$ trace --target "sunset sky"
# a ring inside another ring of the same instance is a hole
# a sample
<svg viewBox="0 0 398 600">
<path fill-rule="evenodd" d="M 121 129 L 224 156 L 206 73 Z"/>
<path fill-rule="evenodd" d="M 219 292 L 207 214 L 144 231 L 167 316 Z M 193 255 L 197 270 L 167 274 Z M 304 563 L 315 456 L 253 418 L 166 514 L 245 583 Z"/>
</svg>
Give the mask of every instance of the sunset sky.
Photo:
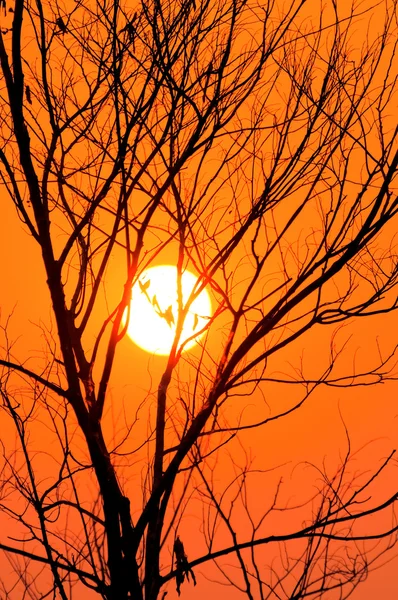
<svg viewBox="0 0 398 600">
<path fill-rule="evenodd" d="M 392 61 L 398 26 L 393 1 L 356 3 L 352 24 L 348 5 L 337 2 L 341 26 L 336 28 L 331 3 L 276 2 L 267 13 L 265 3 L 249 5 L 238 19 L 224 77 L 220 76 L 228 19 L 204 35 L 196 51 L 173 3 L 162 10 L 176 21 L 170 40 L 187 39 L 187 51 L 169 68 L 158 57 L 151 75 L 151 51 L 170 56 L 151 42 L 150 16 L 139 17 L 134 41 L 123 42 L 120 66 L 104 20 L 94 14 L 94 0 L 85 7 L 76 2 L 44 3 L 46 33 L 51 42 L 46 65 L 50 92 L 46 98 L 35 31 L 40 21 L 34 7 L 24 13 L 22 48 L 24 76 L 22 108 L 42 196 L 48 193 L 48 223 L 55 260 L 66 256 L 60 275 L 67 311 L 77 329 L 68 329 L 84 407 L 100 395 L 113 341 L 117 338 L 100 427 L 121 491 L 130 501 L 132 522 L 135 526 L 156 482 L 155 437 L 162 391 L 167 390 L 159 479 L 169 472 L 179 446 L 211 398 L 217 399 L 200 434 L 182 463 L 165 514 L 160 557 L 160 575 L 167 576 L 173 565 L 173 539 L 180 534 L 190 561 L 232 545 L 267 536 L 288 534 L 307 525 L 316 515 L 325 486 L 333 480 L 336 505 L 371 477 L 398 446 L 397 366 L 395 354 L 398 313 L 391 308 L 397 296 L 397 178 L 394 172 L 375 219 L 385 224 L 362 247 L 357 234 L 366 226 L 397 151 L 397 62 Z M 10 198 L 10 176 L 2 159 L 0 165 L 0 384 L 13 401 L 0 412 L 1 467 L 0 490 L 0 545 L 18 545 L 28 534 L 10 515 L 24 505 L 23 486 L 12 492 L 11 469 L 29 481 L 10 406 L 24 419 L 36 484 L 41 492 L 56 482 L 46 501 L 80 497 L 81 506 L 102 518 L 99 487 L 92 467 L 76 474 L 77 493 L 59 478 L 65 445 L 70 465 L 91 465 L 87 442 L 69 402 L 22 373 L 8 371 L 6 362 L 15 363 L 67 391 L 70 380 L 48 284 L 50 261 L 33 236 L 25 217 L 39 230 L 38 211 L 21 164 L 5 80 L 0 77 L 0 149 L 11 165 L 22 200 Z M 368 576 L 350 596 L 353 600 L 396 599 L 398 546 L 388 549 L 391 538 L 335 544 L 334 567 L 357 553 L 375 561 Z M 180 598 L 232 600 L 249 597 L 230 584 L 228 577 L 246 588 L 233 552 L 219 560 L 228 578 L 211 562 L 194 566 L 198 586 L 183 582 Z M 257 547 L 257 564 L 245 549 L 254 600 L 262 598 L 255 581 L 255 563 L 267 588 L 295 565 L 304 547 L 294 540 Z M 397 492 L 396 455 L 359 499 L 364 510 L 384 502 Z M 67 538 L 69 559 L 83 538 L 78 513 L 53 511 L 55 547 Z M 352 535 L 373 535 L 397 526 L 393 507 L 353 525 Z M 20 599 L 20 586 L 5 594 L 15 581 L 16 557 L 0 550 L 1 579 L 0 598 Z M 11 12 L 1 16 L 3 56 L 11 53 Z M 140 8 L 127 4 L 115 27 L 120 39 L 128 39 L 127 18 Z M 355 250 L 341 269 L 316 286 L 317 277 L 330 272 L 350 243 Z M 289 599 L 297 579 L 294 571 L 272 596 Z M 193 27 L 203 27 L 217 15 L 218 3 L 207 8 Z M 191 285 L 177 287 L 175 268 L 193 273 Z M 100 597 L 78 584 L 70 600 Z M 145 269 L 169 264 L 160 283 Z M 178 598 L 174 579 L 164 584 L 170 600 Z M 38 578 L 37 589 L 42 591 L 51 579 L 49 570 Z M 183 340 L 201 333 L 185 352 L 180 352 Z M 24 548 L 45 555 L 39 545 L 26 540 Z M 278 39 L 283 16 L 291 13 L 289 24 Z M 61 34 L 56 20 L 61 14 L 69 29 Z M 168 20 L 158 15 L 154 22 L 167 31 Z M 129 336 L 126 320 L 133 285 Z M 36 577 L 38 567 L 27 566 L 28 577 Z M 381 42 L 379 37 L 388 21 L 389 35 Z M 325 600 L 338 598 L 338 590 L 324 594 Z M 36 524 L 33 504 L 25 514 Z M 76 563 L 82 569 L 90 559 L 80 556 Z M 104 76 L 96 89 L 96 67 Z M 26 84 L 33 94 L 32 104 L 26 100 Z M 111 181 L 118 160 L 124 165 Z M 222 516 L 228 514 L 233 527 L 229 529 Z M 192 18 L 202 10 L 197 0 Z M 199 133 L 194 129 L 208 113 Z M 75 223 L 84 223 L 74 238 Z M 203 302 L 188 297 L 192 290 Z M 126 131 L 126 147 L 119 142 Z"/>
</svg>

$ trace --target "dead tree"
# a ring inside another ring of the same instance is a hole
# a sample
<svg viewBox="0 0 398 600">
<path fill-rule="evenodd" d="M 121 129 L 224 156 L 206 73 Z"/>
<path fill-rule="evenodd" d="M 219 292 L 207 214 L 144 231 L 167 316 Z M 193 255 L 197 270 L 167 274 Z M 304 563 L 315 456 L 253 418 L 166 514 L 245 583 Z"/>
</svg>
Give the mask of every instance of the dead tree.
<svg viewBox="0 0 398 600">
<path fill-rule="evenodd" d="M 236 586 L 246 598 L 319 598 L 327 592 L 347 595 L 363 580 L 373 562 L 395 543 L 396 486 L 376 495 L 377 483 L 392 472 L 394 448 L 380 454 L 380 463 L 355 472 L 349 430 L 339 443 L 335 437 L 344 427 L 344 410 L 329 450 L 336 455 L 347 449 L 339 464 L 321 465 L 310 456 L 300 461 L 292 449 L 291 481 L 305 463 L 300 483 L 289 490 L 272 434 L 276 426 L 282 439 L 292 439 L 291 418 L 303 428 L 300 416 L 311 401 L 318 416 L 323 395 L 336 388 L 349 391 L 394 379 L 395 348 L 374 346 L 365 364 L 354 362 L 355 352 L 340 341 L 341 325 L 385 323 L 397 307 L 397 130 L 394 118 L 396 103 L 396 3 L 392 0 L 361 10 L 354 4 L 262 3 L 228 0 L 177 3 L 166 0 L 145 0 L 132 7 L 113 0 L 70 3 L 66 20 L 64 5 L 16 0 L 10 28 L 0 35 L 0 135 L 1 219 L 6 196 L 14 206 L 26 239 L 26 277 L 35 270 L 35 305 L 40 307 L 41 339 L 20 352 L 13 340 L 30 327 L 32 300 L 25 313 L 2 314 L 0 377 L 2 445 L 0 523 L 14 522 L 14 530 L 0 536 L 0 549 L 15 571 L 15 579 L 3 577 L 2 595 L 72 598 L 91 593 L 107 600 L 156 600 L 177 589 L 185 595 L 184 577 L 196 577 L 199 590 L 208 589 L 200 570 L 216 569 L 222 581 Z M 166 359 L 147 358 L 125 339 L 132 290 L 135 284 L 176 336 Z M 142 274 L 149 265 L 172 261 L 176 266 L 176 308 L 147 292 Z M 206 287 L 212 296 L 213 314 L 205 320 L 194 309 L 196 348 L 186 353 L 182 326 L 198 293 Z M 187 300 L 183 298 L 181 280 L 186 268 L 197 276 L 197 286 Z M 320 341 L 331 349 L 326 363 L 315 347 Z M 313 353 L 308 365 L 301 356 L 304 347 Z M 173 545 L 178 530 L 186 549 Z M 255 460 L 251 455 L 253 444 L 263 445 Z M 381 541 L 377 551 L 366 543 L 376 538 Z M 1 289 L 12 295 L 12 286 L 3 281 Z M 291 521 L 283 526 L 279 517 L 282 511 Z M 374 517 L 372 534 L 365 528 Z M 292 500 L 300 489 L 306 497 Z"/>
</svg>

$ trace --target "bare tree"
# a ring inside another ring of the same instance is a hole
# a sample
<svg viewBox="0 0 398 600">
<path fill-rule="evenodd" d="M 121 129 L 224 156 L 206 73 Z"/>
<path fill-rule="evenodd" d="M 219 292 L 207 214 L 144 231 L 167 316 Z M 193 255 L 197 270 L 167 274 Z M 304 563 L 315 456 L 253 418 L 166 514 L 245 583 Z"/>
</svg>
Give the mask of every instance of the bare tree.
<svg viewBox="0 0 398 600">
<path fill-rule="evenodd" d="M 397 262 L 395 231 L 398 222 L 397 175 L 396 79 L 397 9 L 395 0 L 369 3 L 304 2 L 249 2 L 245 0 L 149 0 L 130 4 L 112 0 L 53 2 L 16 0 L 0 31 L 1 91 L 1 195 L 9 194 L 31 245 L 39 245 L 55 326 L 43 325 L 47 350 L 43 359 L 19 356 L 3 320 L 1 430 L 15 432 L 14 445 L 7 434 L 2 443 L 1 510 L 7 522 L 13 521 L 13 534 L 0 540 L 0 544 L 16 576 L 3 579 L 3 598 L 81 597 L 82 592 L 110 600 L 163 598 L 175 586 L 182 595 L 189 582 L 200 587 L 199 564 L 250 598 L 346 597 L 366 576 L 373 562 L 396 542 L 397 528 L 392 517 L 398 493 L 379 498 L 375 487 L 393 463 L 394 448 L 371 473 L 354 470 L 349 432 L 340 466 L 313 465 L 315 483 L 304 500 L 286 500 L 275 455 L 272 468 L 251 461 L 247 434 L 262 428 L 265 436 L 275 421 L 285 421 L 319 390 L 377 384 L 393 377 L 395 350 L 383 350 L 369 369 L 343 368 L 333 328 L 396 310 Z M 178 315 L 152 304 L 176 335 L 158 381 L 129 401 L 133 407 L 112 424 L 112 382 L 126 334 L 132 287 L 138 282 L 151 301 L 141 273 L 166 257 L 177 266 Z M 310 373 L 294 355 L 297 342 L 321 331 L 330 338 L 330 361 L 325 370 L 314 365 Z M 214 311 L 191 335 L 201 335 L 193 351 L 187 351 L 181 328 L 193 302 L 205 287 L 211 292 Z M 185 523 L 193 509 L 201 520 L 195 544 L 189 541 Z M 182 297 L 181 278 L 187 268 L 198 277 L 189 299 Z M 274 358 L 294 364 L 294 375 L 277 375 Z M 253 511 L 252 496 L 266 485 L 262 514 Z M 254 415 L 244 410 L 248 398 L 259 398 Z M 376 514 L 383 520 L 375 532 L 367 527 Z M 221 457 L 230 480 L 217 477 Z"/>
</svg>

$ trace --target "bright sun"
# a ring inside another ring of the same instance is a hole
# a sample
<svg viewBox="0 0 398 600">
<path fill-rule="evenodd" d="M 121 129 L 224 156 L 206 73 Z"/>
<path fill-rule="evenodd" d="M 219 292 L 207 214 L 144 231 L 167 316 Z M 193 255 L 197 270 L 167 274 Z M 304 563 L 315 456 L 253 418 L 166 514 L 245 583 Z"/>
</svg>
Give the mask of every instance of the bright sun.
<svg viewBox="0 0 398 600">
<path fill-rule="evenodd" d="M 143 272 L 138 281 L 132 288 L 132 295 L 130 317 L 127 333 L 136 344 L 148 352 L 163 355 L 167 355 L 170 351 L 174 339 L 178 314 L 177 293 L 177 270 L 175 266 L 162 265 L 149 268 Z M 202 329 L 211 316 L 211 302 L 207 291 L 203 290 L 192 303 L 185 319 L 181 337 L 181 343 Z M 198 279 L 191 273 L 185 270 L 181 279 L 183 306 L 186 303 Z M 184 351 L 190 348 L 199 340 L 199 334 L 184 346 Z"/>
</svg>

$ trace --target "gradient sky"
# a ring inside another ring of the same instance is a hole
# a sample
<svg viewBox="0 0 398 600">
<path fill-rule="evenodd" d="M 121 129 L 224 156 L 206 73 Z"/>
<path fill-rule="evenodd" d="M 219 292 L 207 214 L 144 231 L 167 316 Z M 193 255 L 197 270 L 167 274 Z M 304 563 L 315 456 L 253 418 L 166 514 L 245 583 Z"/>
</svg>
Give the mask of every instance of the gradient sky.
<svg viewBox="0 0 398 600">
<path fill-rule="evenodd" d="M 376 387 L 334 388 L 319 388 L 299 411 L 262 429 L 242 433 L 241 444 L 232 444 L 233 459 L 240 465 L 249 457 L 254 469 L 269 469 L 271 474 L 263 479 L 253 478 L 250 501 L 252 511 L 257 515 L 271 498 L 277 481 L 282 476 L 284 483 L 284 500 L 293 504 L 308 498 L 319 483 L 316 473 L 309 463 L 332 472 L 346 452 L 347 446 L 345 427 L 349 433 L 352 452 L 358 452 L 350 468 L 353 473 L 375 470 L 392 449 L 398 446 L 397 383 L 392 381 Z M 0 189 L 0 323 L 3 327 L 9 317 L 8 327 L 10 339 L 15 340 L 14 354 L 30 368 L 40 368 L 44 358 L 45 339 L 43 331 L 54 332 L 55 327 L 39 249 L 26 227 L 17 219 L 14 208 L 4 191 Z M 346 345 L 336 367 L 335 375 L 340 376 L 352 370 L 366 369 L 378 355 L 379 347 L 385 358 L 396 344 L 397 314 L 392 312 L 345 325 L 337 333 L 335 326 L 318 328 L 291 344 L 269 361 L 268 370 L 276 376 L 292 375 L 301 364 L 308 377 L 327 368 L 333 334 L 333 348 L 337 350 Z M 123 430 L 123 423 L 133 421 L 137 405 L 155 392 L 165 365 L 165 357 L 151 356 L 125 337 L 120 345 L 109 388 L 110 401 L 105 417 L 104 429 L 109 440 L 118 440 Z M 269 385 L 242 399 L 229 409 L 228 418 L 233 422 L 243 410 L 246 419 L 290 404 L 296 393 L 298 399 L 302 391 L 288 386 L 281 388 Z M 379 560 L 380 566 L 352 595 L 353 600 L 373 600 L 376 594 L 384 600 L 394 600 L 398 592 L 396 547 Z M 242 596 L 229 587 L 217 587 L 209 579 L 218 576 L 214 567 L 197 567 L 198 587 L 184 585 L 181 598 L 198 600 L 204 597 L 233 600 Z M 206 551 L 204 544 L 196 537 L 200 522 L 200 507 L 195 503 L 184 519 L 185 546 L 190 560 Z M 119 297 L 124 271 L 122 260 L 115 256 L 107 273 L 106 300 L 102 299 L 104 314 L 106 302 L 113 305 Z M 376 493 L 382 501 L 396 490 L 395 462 L 380 479 Z M 235 470 L 226 450 L 221 452 L 221 461 L 213 468 L 222 485 Z M 134 465 L 133 469 L 136 479 L 130 477 L 127 461 L 121 470 L 121 478 L 133 497 L 135 486 L 141 485 L 139 478 L 141 466 Z M 287 511 L 270 524 L 281 531 L 294 523 Z M 134 445 L 146 437 L 147 424 L 140 422 L 135 429 Z M 211 351 L 216 355 L 221 346 L 222 326 L 210 342 Z M 159 262 L 172 263 L 175 259 L 172 248 L 167 248 Z M 376 517 L 370 527 L 389 527 L 390 523 Z M 170 600 L 177 598 L 173 582 L 168 588 Z M 0 553 L 3 575 L 10 568 Z M 89 332 L 93 345 L 97 322 Z M 144 464 L 144 455 L 140 455 L 137 463 Z M 273 553 L 266 550 L 264 555 L 268 560 Z M 372 19 L 372 26 L 377 28 L 377 19 Z M 38 436 L 46 435 L 43 427 Z M 2 526 L 7 533 L 7 524 L 2 522 Z"/>
</svg>

